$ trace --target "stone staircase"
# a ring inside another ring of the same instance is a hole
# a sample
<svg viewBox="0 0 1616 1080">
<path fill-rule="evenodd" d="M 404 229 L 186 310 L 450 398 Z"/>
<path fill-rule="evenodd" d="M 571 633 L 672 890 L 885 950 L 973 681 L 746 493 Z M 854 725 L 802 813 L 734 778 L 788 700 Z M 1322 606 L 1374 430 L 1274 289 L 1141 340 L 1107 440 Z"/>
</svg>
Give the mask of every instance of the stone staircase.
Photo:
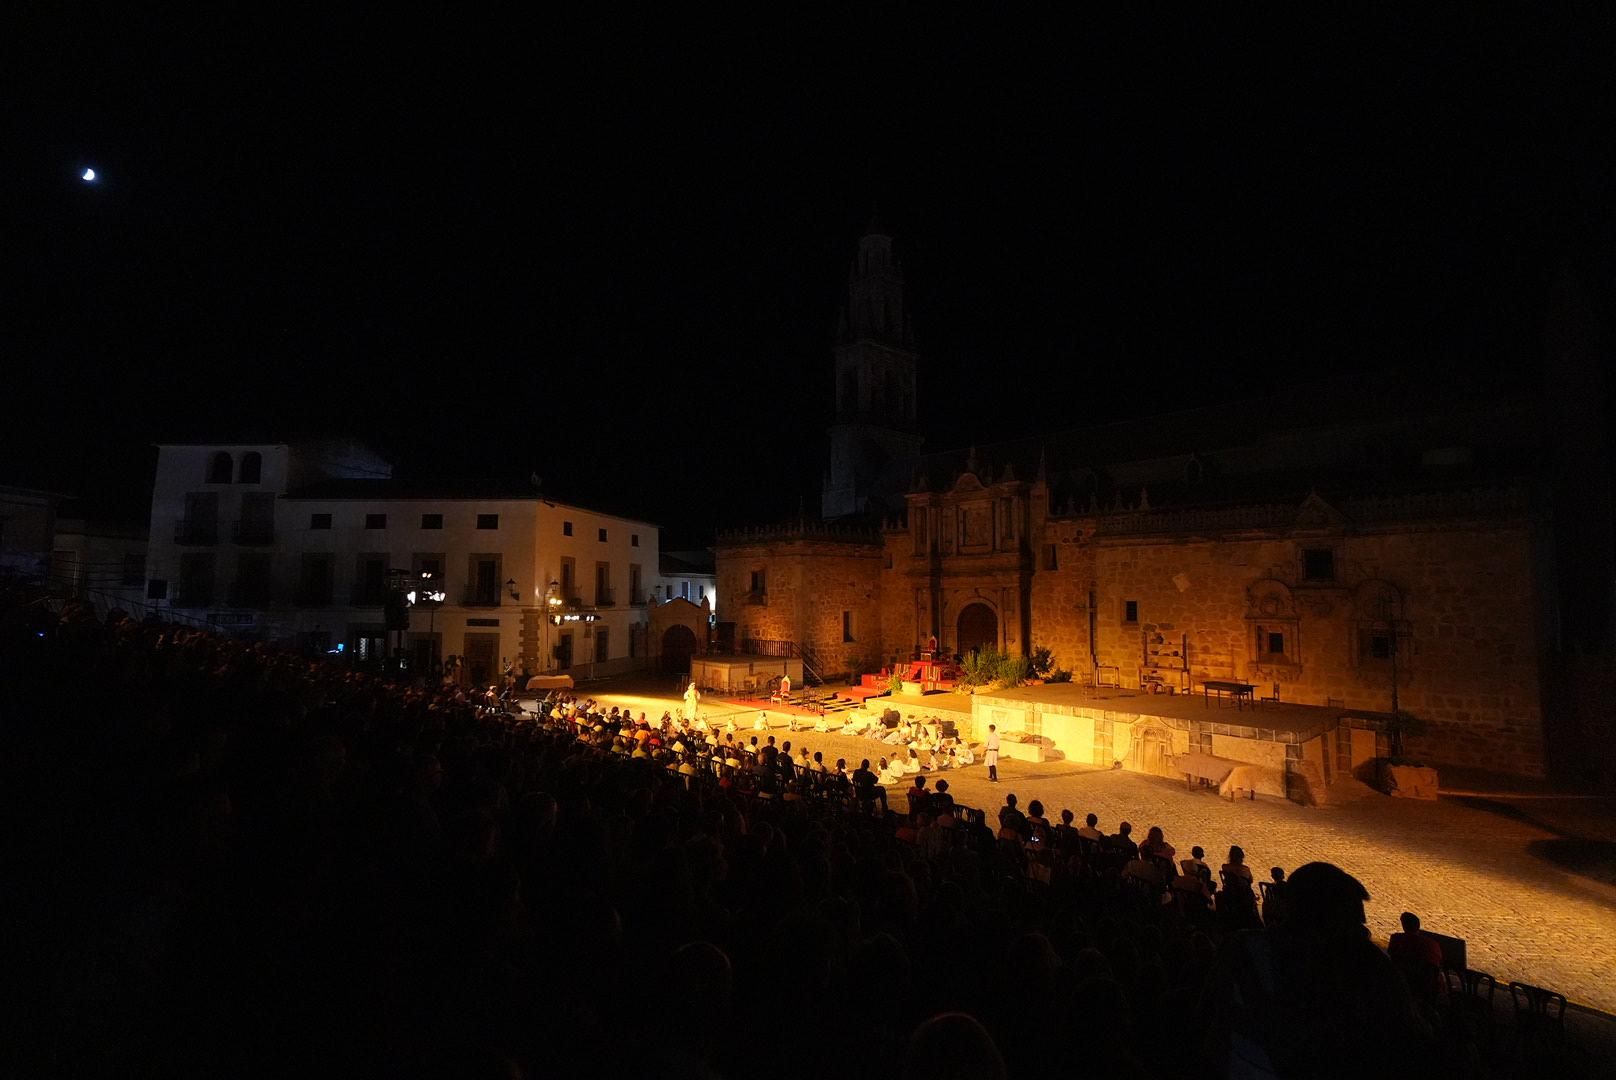
<svg viewBox="0 0 1616 1080">
<path fill-rule="evenodd" d="M 859 708 L 863 703 L 860 699 L 847 697 L 833 691 L 828 693 L 808 691 L 801 693 L 792 693 L 789 704 L 828 714 L 848 711 Z"/>
</svg>

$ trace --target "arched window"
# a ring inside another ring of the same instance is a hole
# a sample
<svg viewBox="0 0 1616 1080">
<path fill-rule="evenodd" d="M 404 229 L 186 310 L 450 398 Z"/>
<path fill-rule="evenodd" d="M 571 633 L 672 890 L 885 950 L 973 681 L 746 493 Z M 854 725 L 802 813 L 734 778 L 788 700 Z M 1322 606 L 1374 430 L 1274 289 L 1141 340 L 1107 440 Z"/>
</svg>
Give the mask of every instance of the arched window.
<svg viewBox="0 0 1616 1080">
<path fill-rule="evenodd" d="M 246 484 L 256 484 L 261 482 L 262 464 L 261 452 L 253 451 L 245 454 L 241 461 L 238 474 L 238 482 Z"/>
<path fill-rule="evenodd" d="M 227 452 L 219 451 L 210 455 L 206 478 L 206 483 L 219 483 L 226 484 L 230 483 L 232 478 L 233 464 L 231 456 Z"/>
</svg>

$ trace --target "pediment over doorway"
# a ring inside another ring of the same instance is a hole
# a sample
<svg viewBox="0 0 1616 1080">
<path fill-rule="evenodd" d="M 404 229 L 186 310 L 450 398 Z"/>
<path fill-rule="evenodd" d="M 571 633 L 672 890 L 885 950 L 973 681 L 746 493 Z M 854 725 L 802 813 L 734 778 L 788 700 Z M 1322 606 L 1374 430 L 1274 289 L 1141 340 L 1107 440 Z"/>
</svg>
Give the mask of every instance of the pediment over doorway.
<svg viewBox="0 0 1616 1080">
<path fill-rule="evenodd" d="M 1340 526 L 1346 522 L 1345 516 L 1315 491 L 1311 491 L 1298 508 L 1295 520 L 1296 526 L 1308 528 L 1326 528 Z"/>
</svg>

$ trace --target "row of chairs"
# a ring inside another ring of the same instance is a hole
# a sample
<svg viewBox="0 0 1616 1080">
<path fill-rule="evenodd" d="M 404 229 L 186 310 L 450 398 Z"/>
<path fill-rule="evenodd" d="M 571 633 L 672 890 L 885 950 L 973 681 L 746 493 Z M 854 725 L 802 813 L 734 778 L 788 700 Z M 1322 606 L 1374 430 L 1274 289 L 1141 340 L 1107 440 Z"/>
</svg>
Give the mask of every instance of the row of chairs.
<svg viewBox="0 0 1616 1080">
<path fill-rule="evenodd" d="M 1499 984 L 1491 974 L 1470 968 L 1442 968 L 1441 985 L 1448 1018 L 1462 1036 L 1475 1040 L 1484 1051 L 1495 1050 L 1494 1000 Z M 1559 992 L 1518 981 L 1511 981 L 1507 985 L 1513 1012 L 1517 1051 L 1528 1054 L 1557 1050 L 1563 1045 L 1567 999 Z"/>
</svg>

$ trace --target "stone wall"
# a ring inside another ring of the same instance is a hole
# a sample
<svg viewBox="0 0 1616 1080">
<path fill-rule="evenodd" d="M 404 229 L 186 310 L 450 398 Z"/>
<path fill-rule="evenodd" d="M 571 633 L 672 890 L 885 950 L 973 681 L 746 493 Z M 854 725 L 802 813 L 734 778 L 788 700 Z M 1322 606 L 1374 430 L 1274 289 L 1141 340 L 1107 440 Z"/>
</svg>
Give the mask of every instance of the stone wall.
<svg viewBox="0 0 1616 1080">
<path fill-rule="evenodd" d="M 1533 775 L 1543 772 L 1541 709 L 1538 690 L 1537 600 L 1531 588 L 1529 535 L 1524 525 L 1327 537 L 1206 541 L 1131 540 L 1095 546 L 1099 663 L 1116 665 L 1126 686 L 1137 685 L 1147 636 L 1159 634 L 1172 644 L 1188 636 L 1191 683 L 1210 678 L 1243 678 L 1267 695 L 1277 681 L 1283 699 L 1318 704 L 1334 701 L 1349 709 L 1385 712 L 1391 709 L 1391 663 L 1372 655 L 1363 634 L 1379 613 L 1364 609 L 1383 581 L 1401 598 L 1404 639 L 1398 651 L 1399 705 L 1426 724 L 1427 734 L 1408 741 L 1408 751 L 1445 763 L 1479 765 Z M 1336 581 L 1319 583 L 1301 581 L 1301 550 L 1321 546 L 1335 550 Z M 1260 656 L 1256 642 L 1259 628 L 1284 635 L 1287 656 Z M 1137 623 L 1126 623 L 1126 603 L 1137 603 Z M 1275 601 L 1265 610 L 1253 598 L 1271 593 Z"/>
<path fill-rule="evenodd" d="M 1031 594 L 1032 646 L 1051 649 L 1054 666 L 1079 674 L 1089 671 L 1091 664 L 1089 649 L 1089 593 L 1095 578 L 1095 547 L 1084 542 L 1085 531 L 1078 523 L 1071 521 L 1050 521 L 1044 526 L 1042 538 L 1034 552 L 1034 569 Z M 1048 548 L 1054 546 L 1055 568 L 1048 567 Z"/>
<path fill-rule="evenodd" d="M 906 656 L 936 628 L 943 648 L 952 650 L 959 611 L 970 602 L 983 601 L 1000 617 L 1001 644 L 1017 652 L 1047 645 L 1057 664 L 1084 678 L 1090 669 L 1090 591 L 1097 662 L 1115 668 L 1123 686 L 1138 686 L 1148 638 L 1160 637 L 1169 653 L 1187 639 L 1187 672 L 1168 672 L 1166 685 L 1196 687 L 1210 677 L 1253 682 L 1264 697 L 1278 684 L 1281 699 L 1373 714 L 1391 711 L 1392 666 L 1384 632 L 1386 611 L 1396 614 L 1401 636 L 1396 648 L 1399 706 L 1425 724 L 1425 734 L 1405 740 L 1408 753 L 1440 763 L 1474 765 L 1538 776 L 1545 771 L 1539 662 L 1542 601 L 1534 594 L 1533 545 L 1527 524 L 1486 521 L 1370 527 L 1331 520 L 1295 528 L 1253 528 L 1233 539 L 1107 533 L 1094 518 L 1047 519 L 1033 514 L 1022 551 L 917 552 L 914 534 L 895 530 L 862 543 L 791 537 L 721 544 L 718 551 L 719 618 L 736 623 L 738 642 L 748 636 L 805 643 L 827 673 L 874 670 Z M 747 603 L 753 569 L 767 573 L 766 604 Z M 1308 572 L 1304 552 L 1329 551 L 1329 576 Z M 854 642 L 842 641 L 842 611 L 854 612 Z M 1129 600 L 1136 604 L 1136 621 L 1126 621 Z M 1281 653 L 1258 647 L 1279 640 Z M 1025 603 L 1031 632 L 1022 633 Z"/>
<path fill-rule="evenodd" d="M 749 638 L 793 642 L 805 648 L 821 674 L 826 676 L 878 670 L 881 665 L 883 617 L 880 601 L 881 549 L 877 544 L 785 537 L 748 543 L 721 543 L 716 549 L 717 590 L 721 605 L 719 620 L 735 622 L 737 645 Z M 759 604 L 749 589 L 753 571 L 763 570 L 767 588 Z M 844 640 L 844 611 L 851 614 L 851 641 Z"/>
</svg>

